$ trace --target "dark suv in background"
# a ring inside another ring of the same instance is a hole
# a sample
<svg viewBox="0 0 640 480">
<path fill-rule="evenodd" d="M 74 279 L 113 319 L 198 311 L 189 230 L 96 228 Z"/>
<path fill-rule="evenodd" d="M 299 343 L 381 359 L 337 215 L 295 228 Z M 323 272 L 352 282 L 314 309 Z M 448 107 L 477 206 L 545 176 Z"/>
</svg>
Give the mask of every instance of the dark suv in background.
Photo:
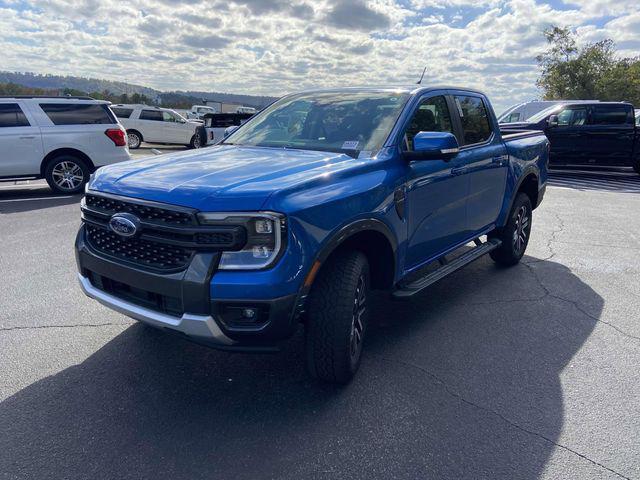
<svg viewBox="0 0 640 480">
<path fill-rule="evenodd" d="M 528 121 L 501 125 L 501 130 L 543 130 L 551 143 L 550 165 L 555 166 L 592 166 L 633 167 L 636 172 L 640 173 L 640 150 L 639 129 L 635 122 L 633 105 L 623 102 L 579 102 L 552 106 L 531 117 Z"/>
</svg>

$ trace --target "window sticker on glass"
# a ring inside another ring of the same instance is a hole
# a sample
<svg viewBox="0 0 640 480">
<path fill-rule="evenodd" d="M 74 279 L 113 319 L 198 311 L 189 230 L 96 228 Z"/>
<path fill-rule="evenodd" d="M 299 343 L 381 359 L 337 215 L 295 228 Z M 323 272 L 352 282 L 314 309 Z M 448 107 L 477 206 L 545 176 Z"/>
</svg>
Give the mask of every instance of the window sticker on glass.
<svg viewBox="0 0 640 480">
<path fill-rule="evenodd" d="M 342 146 L 342 149 L 346 149 L 353 150 L 357 149 L 359 142 L 360 141 L 345 141 Z"/>
<path fill-rule="evenodd" d="M 367 158 L 371 157 L 372 151 L 369 151 L 363 150 L 359 153 L 358 158 Z"/>
</svg>

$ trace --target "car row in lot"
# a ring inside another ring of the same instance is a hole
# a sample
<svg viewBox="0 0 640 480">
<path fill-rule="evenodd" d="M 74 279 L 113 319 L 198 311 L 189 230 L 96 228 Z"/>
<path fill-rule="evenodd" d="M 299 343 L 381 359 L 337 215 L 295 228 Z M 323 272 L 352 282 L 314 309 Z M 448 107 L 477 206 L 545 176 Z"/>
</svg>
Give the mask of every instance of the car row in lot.
<svg viewBox="0 0 640 480">
<path fill-rule="evenodd" d="M 130 159 L 128 149 L 138 149 L 143 142 L 184 145 L 192 149 L 215 144 L 223 140 L 227 134 L 250 119 L 254 112 L 222 114 L 218 113 L 205 113 L 200 120 L 188 120 L 172 109 L 143 105 L 110 104 L 87 97 L 31 97 L 0 97 L 0 150 L 3 154 L 0 163 L 0 181 L 31 178 L 45 178 L 54 191 L 69 193 L 80 192 L 93 170 L 105 165 Z M 498 121 L 504 131 L 543 130 L 551 142 L 550 162 L 552 166 L 589 167 L 595 166 L 616 167 L 632 167 L 640 174 L 640 114 L 627 102 L 581 101 L 530 102 L 512 108 Z M 281 129 L 287 118 L 274 119 L 273 129 Z M 528 117 L 526 121 L 504 123 L 517 117 Z M 531 116 L 531 112 L 550 104 L 551 106 Z M 299 116 L 299 112 L 288 112 L 288 116 Z"/>
<path fill-rule="evenodd" d="M 198 148 L 202 147 L 201 138 L 197 133 L 198 126 L 202 125 L 202 121 L 186 119 L 175 111 L 170 109 L 140 104 L 131 105 L 125 104 L 116 104 L 111 107 L 120 122 L 126 129 L 129 148 L 134 149 L 139 148 L 143 141 L 161 144 L 178 144 L 187 146 L 191 148 Z"/>
</svg>

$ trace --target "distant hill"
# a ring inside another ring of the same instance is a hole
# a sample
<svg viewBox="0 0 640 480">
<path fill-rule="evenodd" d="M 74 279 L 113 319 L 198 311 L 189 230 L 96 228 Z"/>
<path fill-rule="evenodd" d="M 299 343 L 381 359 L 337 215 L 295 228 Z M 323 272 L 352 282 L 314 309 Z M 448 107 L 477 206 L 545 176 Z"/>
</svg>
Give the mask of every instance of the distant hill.
<svg viewBox="0 0 640 480">
<path fill-rule="evenodd" d="M 192 91 L 179 91 L 171 93 L 200 99 L 200 101 L 203 99 L 225 103 L 243 105 L 248 106 L 252 106 L 257 108 L 261 108 L 275 101 L 279 97 L 242 95 L 238 94 L 212 92 Z"/>
<path fill-rule="evenodd" d="M 194 104 L 202 103 L 202 99 L 213 101 L 250 106 L 261 108 L 272 102 L 276 97 L 257 96 L 214 92 L 184 91 L 170 92 L 164 92 L 148 87 L 123 82 L 72 76 L 63 76 L 57 75 L 0 71 L 0 83 L 21 85 L 27 87 L 36 88 L 50 91 L 66 89 L 88 93 L 99 92 L 108 92 L 113 96 L 126 95 L 130 97 L 134 94 L 142 95 L 150 99 L 154 102 L 178 108 L 187 108 Z"/>
</svg>

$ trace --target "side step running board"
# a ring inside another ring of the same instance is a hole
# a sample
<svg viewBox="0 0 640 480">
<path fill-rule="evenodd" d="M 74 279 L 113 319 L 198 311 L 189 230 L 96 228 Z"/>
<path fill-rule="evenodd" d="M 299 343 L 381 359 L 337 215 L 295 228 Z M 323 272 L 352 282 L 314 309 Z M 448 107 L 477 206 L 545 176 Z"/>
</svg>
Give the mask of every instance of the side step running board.
<svg viewBox="0 0 640 480">
<path fill-rule="evenodd" d="M 439 280 L 470 263 L 500 246 L 502 242 L 497 239 L 492 239 L 482 243 L 478 240 L 475 242 L 477 246 L 466 252 L 454 260 L 447 263 L 443 256 L 440 260 L 441 267 L 416 280 L 407 284 L 402 285 L 392 293 L 392 296 L 399 299 L 411 297 Z"/>
</svg>

